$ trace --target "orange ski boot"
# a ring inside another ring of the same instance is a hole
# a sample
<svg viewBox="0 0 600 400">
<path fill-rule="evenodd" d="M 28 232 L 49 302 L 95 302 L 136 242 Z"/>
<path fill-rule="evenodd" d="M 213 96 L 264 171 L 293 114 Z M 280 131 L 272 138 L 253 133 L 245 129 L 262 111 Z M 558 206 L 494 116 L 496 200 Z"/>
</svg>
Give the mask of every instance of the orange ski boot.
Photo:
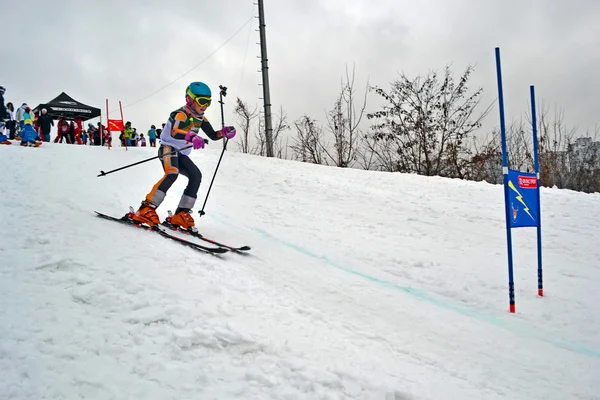
<svg viewBox="0 0 600 400">
<path fill-rule="evenodd" d="M 161 224 L 159 218 L 155 210 L 155 206 L 145 200 L 140 207 L 131 217 L 132 220 L 136 222 L 141 224 L 145 224 L 151 227 Z"/>
<path fill-rule="evenodd" d="M 174 226 L 184 231 L 196 232 L 197 230 L 194 223 L 194 220 L 189 211 L 190 210 L 180 209 L 171 217 L 169 222 Z"/>
</svg>

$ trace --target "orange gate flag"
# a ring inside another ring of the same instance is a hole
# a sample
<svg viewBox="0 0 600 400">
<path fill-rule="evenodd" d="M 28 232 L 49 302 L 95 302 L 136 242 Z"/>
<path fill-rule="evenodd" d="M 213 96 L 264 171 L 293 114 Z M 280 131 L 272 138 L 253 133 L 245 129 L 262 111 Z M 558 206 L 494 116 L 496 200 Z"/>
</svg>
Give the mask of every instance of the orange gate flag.
<svg viewBox="0 0 600 400">
<path fill-rule="evenodd" d="M 124 129 L 124 125 L 123 120 L 113 120 L 109 119 L 107 129 L 110 131 L 123 131 Z"/>
</svg>

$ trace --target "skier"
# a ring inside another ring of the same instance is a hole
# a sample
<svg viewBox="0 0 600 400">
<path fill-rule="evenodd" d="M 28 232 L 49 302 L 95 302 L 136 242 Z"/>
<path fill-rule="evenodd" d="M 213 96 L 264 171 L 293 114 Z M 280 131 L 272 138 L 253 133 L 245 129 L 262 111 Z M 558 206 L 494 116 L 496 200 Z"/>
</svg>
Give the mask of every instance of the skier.
<svg viewBox="0 0 600 400">
<path fill-rule="evenodd" d="M 190 214 L 190 210 L 194 207 L 202 177 L 201 172 L 189 157 L 191 149 L 180 150 L 191 143 L 194 149 L 203 149 L 205 144 L 204 139 L 197 134 L 200 129 L 212 140 L 218 140 L 223 138 L 232 139 L 236 133 L 234 126 L 227 126 L 220 130 L 215 131 L 204 114 L 211 103 L 211 89 L 203 82 L 193 82 L 186 88 L 186 105 L 172 112 L 159 137 L 160 146 L 158 152 L 164 171 L 164 176 L 156 183 L 139 208 L 131 218 L 138 223 L 144 223 L 150 226 L 160 225 L 160 220 L 155 210 L 163 201 L 167 192 L 177 178 L 180 173 L 188 178 L 188 183 L 170 223 L 184 230 L 196 231 L 194 220 Z"/>
</svg>

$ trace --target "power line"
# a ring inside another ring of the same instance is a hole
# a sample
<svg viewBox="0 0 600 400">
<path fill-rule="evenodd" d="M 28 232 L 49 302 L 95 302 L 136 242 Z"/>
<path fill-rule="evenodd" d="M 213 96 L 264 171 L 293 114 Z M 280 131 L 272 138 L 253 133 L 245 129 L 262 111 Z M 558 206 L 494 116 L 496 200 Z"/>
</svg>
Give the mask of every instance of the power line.
<svg viewBox="0 0 600 400">
<path fill-rule="evenodd" d="M 190 73 L 209 59 L 213 56 L 220 50 L 230 41 L 249 23 L 255 18 L 252 16 L 232 35 L 223 43 L 215 50 L 197 64 L 180 76 L 162 87 L 146 96 L 139 99 L 129 104 L 123 106 L 123 108 L 127 108 L 147 99 L 152 96 L 156 94 L 170 86 L 182 78 Z M 111 111 L 113 112 L 118 111 L 118 109 Z"/>
<path fill-rule="evenodd" d="M 240 76 L 240 80 L 238 84 L 238 97 L 242 97 L 240 95 L 240 90 L 242 82 L 244 76 L 245 68 L 249 46 L 252 25 L 249 25 L 247 40 L 246 47 L 244 55 L 244 59 Z M 255 18 L 254 17 L 254 6 L 253 8 L 252 15 L 251 19 Z"/>
</svg>

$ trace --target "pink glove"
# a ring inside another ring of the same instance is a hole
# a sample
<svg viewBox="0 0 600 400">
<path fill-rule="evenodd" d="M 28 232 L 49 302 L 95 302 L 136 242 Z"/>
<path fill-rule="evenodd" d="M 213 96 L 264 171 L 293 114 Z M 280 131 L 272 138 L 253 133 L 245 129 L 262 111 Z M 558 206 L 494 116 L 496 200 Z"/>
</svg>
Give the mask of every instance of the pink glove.
<svg viewBox="0 0 600 400">
<path fill-rule="evenodd" d="M 225 126 L 221 131 L 221 136 L 226 138 L 228 139 L 232 139 L 236 134 L 236 129 L 232 126 Z"/>
<path fill-rule="evenodd" d="M 191 142 L 195 150 L 199 149 L 203 149 L 205 145 L 205 142 L 203 138 L 197 135 L 198 134 L 192 131 L 190 131 L 186 134 L 185 138 L 186 142 Z"/>
</svg>

